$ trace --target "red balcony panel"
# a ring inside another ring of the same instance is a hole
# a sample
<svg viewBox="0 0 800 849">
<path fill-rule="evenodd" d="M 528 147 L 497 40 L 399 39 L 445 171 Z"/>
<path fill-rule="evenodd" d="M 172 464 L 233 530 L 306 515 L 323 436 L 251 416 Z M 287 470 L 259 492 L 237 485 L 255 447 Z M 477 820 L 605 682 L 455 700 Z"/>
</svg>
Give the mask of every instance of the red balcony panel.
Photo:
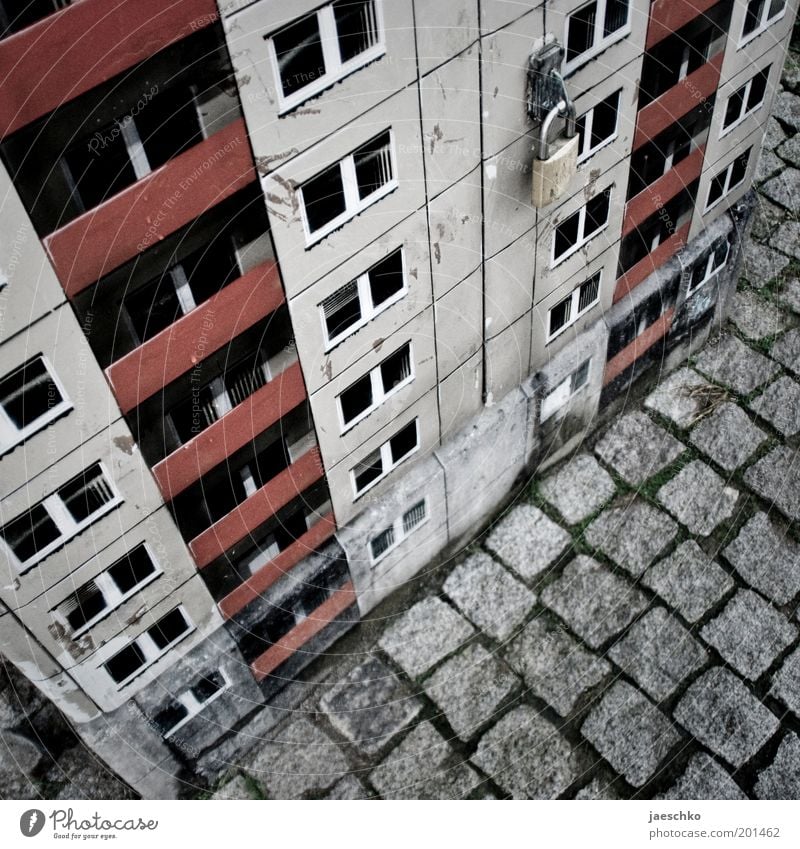
<svg viewBox="0 0 800 849">
<path fill-rule="evenodd" d="M 675 123 L 700 103 L 712 95 L 718 87 L 724 52 L 723 50 L 708 62 L 689 75 L 646 106 L 638 113 L 636 130 L 633 143 L 633 150 L 654 139 L 664 130 Z"/>
<path fill-rule="evenodd" d="M 623 237 L 655 213 L 701 175 L 704 159 L 705 146 L 703 144 L 664 175 L 631 199 L 626 206 L 622 232 Z"/>
<path fill-rule="evenodd" d="M 690 226 L 688 223 L 658 246 L 652 253 L 645 257 L 617 280 L 613 302 L 618 302 L 634 288 L 643 281 L 654 271 L 660 267 L 687 243 Z"/>
<path fill-rule="evenodd" d="M 240 504 L 235 510 L 225 516 L 189 543 L 189 548 L 199 569 L 205 567 L 231 547 L 245 538 L 263 523 L 305 490 L 323 477 L 324 471 L 318 448 L 313 448 Z"/>
<path fill-rule="evenodd" d="M 623 349 L 607 362 L 603 380 L 604 386 L 610 383 L 622 373 L 669 331 L 674 314 L 674 308 L 670 308 L 668 311 Z"/>
<path fill-rule="evenodd" d="M 57 274 L 68 297 L 73 297 L 104 275 L 145 250 L 148 246 L 174 232 L 254 180 L 255 174 L 244 122 L 240 119 L 175 158 L 94 209 L 82 215 L 47 237 L 44 241 Z"/>
<path fill-rule="evenodd" d="M 277 309 L 285 301 L 275 262 L 267 262 L 253 269 L 227 286 L 207 301 L 107 368 L 106 375 L 113 389 L 120 408 L 126 413 L 173 381 L 193 368 L 200 362 Z"/>
<path fill-rule="evenodd" d="M 719 2 L 719 0 L 654 0 L 650 9 L 650 16 L 646 39 L 646 49 L 650 49 L 656 44 L 694 19 L 702 15 Z"/>
<path fill-rule="evenodd" d="M 0 138 L 9 134 L 172 44 L 217 20 L 219 14 L 214 0 L 80 0 L 0 42 Z"/>
<path fill-rule="evenodd" d="M 336 529 L 335 521 L 331 513 L 319 520 L 315 525 L 245 582 L 220 601 L 219 607 L 224 617 L 229 619 L 262 594 L 281 577 L 288 572 L 303 559 L 318 548 L 332 536 Z"/>
<path fill-rule="evenodd" d="M 261 681 L 328 625 L 356 601 L 356 598 L 352 582 L 348 582 L 298 625 L 251 664 L 251 670 L 256 680 Z"/>
<path fill-rule="evenodd" d="M 263 386 L 192 439 L 154 466 L 152 470 L 165 500 L 171 500 L 230 455 L 241 448 L 301 403 L 307 397 L 299 363 L 296 362 L 268 383 Z"/>
</svg>

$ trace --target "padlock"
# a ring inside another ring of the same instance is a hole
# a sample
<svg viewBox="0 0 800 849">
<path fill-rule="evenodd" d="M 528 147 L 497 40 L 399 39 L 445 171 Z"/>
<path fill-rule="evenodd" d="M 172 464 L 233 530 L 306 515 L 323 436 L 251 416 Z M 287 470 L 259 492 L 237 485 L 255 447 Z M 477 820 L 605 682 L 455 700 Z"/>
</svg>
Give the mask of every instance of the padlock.
<svg viewBox="0 0 800 849">
<path fill-rule="evenodd" d="M 570 138 L 561 137 L 549 145 L 549 158 L 541 159 L 535 156 L 533 162 L 532 193 L 532 205 L 537 208 L 542 208 L 551 204 L 564 193 L 577 170 L 577 161 L 579 142 L 579 136 L 575 135 Z"/>
</svg>

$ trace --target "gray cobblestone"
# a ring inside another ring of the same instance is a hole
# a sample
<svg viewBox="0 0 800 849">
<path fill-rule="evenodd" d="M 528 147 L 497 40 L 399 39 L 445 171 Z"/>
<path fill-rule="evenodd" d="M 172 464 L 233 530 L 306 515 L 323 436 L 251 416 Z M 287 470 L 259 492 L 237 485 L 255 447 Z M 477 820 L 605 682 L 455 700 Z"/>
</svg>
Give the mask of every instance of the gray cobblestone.
<svg viewBox="0 0 800 849">
<path fill-rule="evenodd" d="M 776 149 L 777 154 L 783 159 L 796 167 L 800 167 L 800 135 L 797 135 L 787 140 Z"/>
<path fill-rule="evenodd" d="M 800 738 L 790 731 L 783 739 L 780 744 L 775 757 L 771 765 L 760 773 L 755 788 L 755 795 L 761 799 L 779 799 L 796 801 L 800 796 Z"/>
<path fill-rule="evenodd" d="M 640 576 L 659 554 L 674 538 L 678 531 L 677 525 L 665 514 L 641 499 L 635 499 L 627 504 L 620 504 L 604 511 L 586 530 L 584 536 L 587 543 L 607 556 L 635 577 Z"/>
<path fill-rule="evenodd" d="M 691 540 L 683 543 L 669 556 L 653 566 L 643 575 L 642 582 L 656 592 L 667 602 L 678 610 L 689 623 L 696 622 L 734 586 L 734 582 L 717 563 L 707 556 L 695 541 Z"/>
<path fill-rule="evenodd" d="M 657 499 L 667 510 L 694 534 L 706 536 L 710 534 L 723 522 L 730 518 L 734 513 L 738 498 L 737 490 L 726 485 L 723 479 L 706 464 L 698 459 L 688 464 L 671 480 L 658 490 Z"/>
<path fill-rule="evenodd" d="M 242 766 L 266 792 L 269 797 L 275 799 L 298 799 L 313 791 L 325 790 L 331 787 L 350 770 L 348 764 L 339 747 L 323 732 L 306 719 L 302 718 L 291 722 L 280 731 L 272 734 L 272 739 L 264 743 L 243 761 Z"/>
<path fill-rule="evenodd" d="M 770 245 L 785 254 L 795 259 L 800 259 L 800 222 L 794 221 L 788 221 L 780 225 L 780 226 L 770 239 Z"/>
<path fill-rule="evenodd" d="M 601 701 L 590 713 L 582 727 L 582 733 L 604 758 L 634 786 L 642 786 L 653 776 L 659 766 L 680 740 L 680 736 L 666 717 L 636 689 L 620 680 L 606 694 Z"/>
<path fill-rule="evenodd" d="M 772 280 L 782 274 L 789 264 L 790 260 L 783 254 L 765 245 L 748 242 L 745 246 L 743 255 L 742 274 L 753 287 L 760 289 L 767 285 Z"/>
<path fill-rule="evenodd" d="M 787 437 L 793 436 L 800 432 L 800 387 L 795 381 L 788 377 L 782 376 L 768 386 L 760 396 L 751 401 L 749 405 L 752 410 L 768 422 L 783 435 Z"/>
<path fill-rule="evenodd" d="M 430 597 L 416 604 L 403 615 L 400 620 L 388 629 L 379 640 L 379 645 L 410 677 L 415 678 L 425 673 L 446 656 L 454 652 L 475 633 L 473 627 L 441 599 Z"/>
<path fill-rule="evenodd" d="M 415 718 L 423 705 L 379 658 L 372 657 L 354 669 L 321 698 L 320 705 L 327 715 L 330 722 L 349 742 L 365 753 L 372 754 L 378 751 Z"/>
<path fill-rule="evenodd" d="M 781 511 L 784 515 L 793 520 L 800 520 L 800 461 L 795 450 L 783 445 L 777 447 L 747 470 L 745 474 L 745 481 L 752 489 Z"/>
<path fill-rule="evenodd" d="M 771 350 L 771 356 L 797 375 L 800 375 L 800 330 L 794 329 L 784 334 L 778 339 L 774 343 Z"/>
<path fill-rule="evenodd" d="M 734 403 L 723 403 L 709 416 L 701 421 L 691 432 L 690 439 L 693 444 L 725 470 L 730 472 L 735 470 L 745 462 L 767 438 L 761 429 L 751 422 L 749 415 Z"/>
<path fill-rule="evenodd" d="M 780 653 L 788 647 L 797 635 L 797 629 L 788 623 L 784 616 L 768 604 L 761 596 L 750 590 L 739 590 L 728 603 L 722 612 L 702 629 L 701 636 L 718 650 L 722 657 L 745 677 L 754 680 L 766 671 Z"/>
<path fill-rule="evenodd" d="M 257 798 L 252 787 L 242 775 L 236 775 L 229 781 L 219 788 L 211 797 L 212 800 L 251 800 Z"/>
<path fill-rule="evenodd" d="M 790 321 L 784 312 L 750 290 L 745 289 L 735 292 L 731 318 L 732 322 L 736 325 L 743 335 L 750 339 L 757 340 L 776 335 L 784 330 L 790 325 Z M 773 243 L 779 234 L 783 232 L 782 227 L 773 239 Z"/>
<path fill-rule="evenodd" d="M 684 773 L 669 790 L 659 798 L 670 800 L 723 800 L 734 801 L 748 799 L 745 794 L 725 769 L 706 753 L 698 753 L 691 758 Z"/>
<path fill-rule="evenodd" d="M 369 798 L 369 795 L 357 779 L 352 776 L 347 776 L 334 785 L 330 792 L 324 797 L 328 800 L 340 801 L 345 800 L 364 800 Z"/>
<path fill-rule="evenodd" d="M 762 184 L 761 191 L 770 199 L 791 211 L 795 208 L 797 196 L 800 191 L 800 171 L 793 168 L 786 168 L 783 172 Z"/>
<path fill-rule="evenodd" d="M 536 595 L 482 551 L 470 557 L 450 574 L 444 585 L 444 590 L 467 617 L 485 633 L 501 642 L 507 640 L 523 621 L 536 602 Z"/>
<path fill-rule="evenodd" d="M 554 507 L 569 524 L 578 523 L 594 513 L 614 495 L 615 487 L 612 479 L 590 454 L 581 454 L 571 458 L 560 469 L 543 480 L 539 487 L 542 496 Z"/>
<path fill-rule="evenodd" d="M 637 486 L 676 460 L 685 451 L 685 446 L 662 428 L 658 426 L 643 412 L 635 411 L 620 418 L 610 427 L 596 445 L 595 452 L 601 460 L 613 469 L 631 486 Z"/>
<path fill-rule="evenodd" d="M 778 529 L 762 511 L 752 517 L 742 528 L 737 537 L 722 553 L 747 583 L 779 604 L 786 604 L 800 592 L 800 546 L 789 537 L 787 533 Z"/>
<path fill-rule="evenodd" d="M 454 731 L 463 740 L 469 740 L 481 726 L 494 719 L 498 709 L 510 696 L 519 684 L 518 679 L 503 662 L 480 645 L 472 644 L 442 665 L 424 684 L 427 694 L 441 708 Z"/>
<path fill-rule="evenodd" d="M 756 198 L 756 204 L 752 220 L 751 231 L 751 238 L 766 242 L 785 219 L 786 211 L 777 205 L 758 194 Z"/>
<path fill-rule="evenodd" d="M 568 564 L 560 578 L 547 587 L 541 596 L 542 602 L 561 617 L 577 635 L 593 648 L 597 648 L 628 626 L 633 619 L 647 607 L 647 599 L 645 595 L 622 578 L 613 574 L 600 564 L 588 557 L 581 555 Z"/>
<path fill-rule="evenodd" d="M 674 711 L 675 717 L 688 732 L 734 767 L 740 767 L 757 753 L 778 728 L 778 720 L 745 686 L 739 678 L 729 671 L 721 667 L 716 667 L 706 672 L 690 686 Z"/>
<path fill-rule="evenodd" d="M 760 154 L 754 175 L 754 182 L 760 184 L 777 173 L 784 167 L 784 163 L 775 152 L 768 150 L 763 150 Z"/>
<path fill-rule="evenodd" d="M 571 541 L 568 533 L 553 522 L 540 510 L 530 505 L 519 505 L 511 510 L 509 514 L 492 530 L 485 543 L 486 547 L 523 578 L 530 581 L 554 563 Z"/>
<path fill-rule="evenodd" d="M 685 428 L 689 427 L 706 405 L 702 397 L 697 391 L 702 387 L 709 387 L 708 382 L 695 372 L 683 367 L 669 375 L 646 399 L 644 405 L 647 409 L 654 410 L 680 427 Z"/>
<path fill-rule="evenodd" d="M 725 333 L 717 341 L 706 346 L 697 359 L 696 366 L 701 372 L 717 382 L 729 387 L 741 395 L 747 395 L 763 384 L 779 371 L 779 366 L 764 356 L 754 351 L 734 336 Z"/>
<path fill-rule="evenodd" d="M 787 139 L 788 135 L 776 118 L 772 116 L 768 119 L 764 141 L 764 148 L 771 150 L 775 148 Z"/>
<path fill-rule="evenodd" d="M 800 647 L 785 659 L 781 667 L 774 677 L 770 692 L 784 703 L 796 716 L 800 717 Z"/>
<path fill-rule="evenodd" d="M 595 777 L 588 785 L 579 790 L 575 796 L 575 800 L 617 800 L 620 798 L 610 781 Z"/>
<path fill-rule="evenodd" d="M 795 313 L 800 313 L 800 279 L 794 277 L 785 281 L 779 289 L 777 294 L 778 300 L 782 305 L 786 306 Z"/>
<path fill-rule="evenodd" d="M 549 623 L 540 618 L 528 623 L 521 635 L 511 643 L 505 655 L 510 666 L 521 675 L 531 692 L 551 705 L 560 715 L 565 716 L 572 712 L 581 696 L 602 681 L 611 671 L 610 663 L 585 649 L 564 630 Z"/>
<path fill-rule="evenodd" d="M 387 799 L 464 799 L 482 782 L 476 772 L 455 753 L 446 740 L 426 721 L 415 728 L 389 756 L 370 773 L 369 780 L 381 796 Z"/>
<path fill-rule="evenodd" d="M 553 799 L 563 793 L 580 773 L 577 757 L 571 746 L 551 723 L 527 706 L 520 706 L 508 714 L 483 736 L 471 760 L 515 799 Z"/>
<path fill-rule="evenodd" d="M 773 114 L 783 125 L 787 126 L 796 134 L 800 129 L 800 97 L 788 91 L 780 91 L 776 96 L 773 108 Z"/>
<path fill-rule="evenodd" d="M 612 647 L 609 653 L 612 660 L 633 679 L 656 701 L 662 701 L 672 694 L 685 678 L 698 670 L 708 660 L 708 652 L 663 608 L 656 608 L 634 623 L 624 637 Z"/>
</svg>

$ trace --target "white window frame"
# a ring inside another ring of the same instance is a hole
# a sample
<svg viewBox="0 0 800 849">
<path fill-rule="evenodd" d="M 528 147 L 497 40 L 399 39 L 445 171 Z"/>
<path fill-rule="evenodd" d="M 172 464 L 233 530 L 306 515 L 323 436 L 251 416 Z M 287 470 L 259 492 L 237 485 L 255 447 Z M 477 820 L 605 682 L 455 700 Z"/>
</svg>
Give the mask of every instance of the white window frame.
<svg viewBox="0 0 800 849">
<path fill-rule="evenodd" d="M 718 266 L 714 266 L 715 250 L 711 250 L 707 259 L 703 278 L 694 286 L 692 286 L 692 273 L 694 269 L 691 270 L 687 286 L 687 295 L 693 294 L 719 273 L 722 269 L 726 267 L 730 256 L 731 246 L 729 241 L 726 241 L 726 252 L 723 261 Z"/>
<path fill-rule="evenodd" d="M 608 215 L 604 224 L 587 236 L 585 232 L 587 213 L 587 207 L 593 198 L 588 201 L 577 210 L 578 218 L 578 237 L 575 244 L 557 258 L 555 256 L 556 234 L 559 226 L 576 214 L 575 211 L 567 216 L 554 227 L 551 241 L 550 262 L 550 269 L 554 268 L 578 251 L 586 244 L 605 230 L 609 224 L 611 213 L 611 205 L 613 193 L 613 185 L 605 188 L 595 196 L 608 192 Z"/>
<path fill-rule="evenodd" d="M 603 278 L 601 269 L 578 285 L 569 295 L 560 299 L 547 311 L 547 333 L 546 344 L 550 343 L 596 306 L 600 301 L 600 295 Z M 552 310 L 568 299 L 570 300 L 570 312 L 567 322 L 551 334 L 550 329 L 550 317 Z M 581 288 L 598 276 L 597 297 L 579 312 L 580 293 Z"/>
<path fill-rule="evenodd" d="M 626 24 L 606 37 L 597 35 L 603 32 L 606 9 L 606 0 L 596 0 L 597 10 L 595 22 L 595 31 L 592 46 L 569 62 L 565 60 L 563 73 L 566 77 L 613 44 L 629 35 L 632 29 L 631 22 L 632 17 L 631 0 L 627 4 L 627 20 Z M 583 3 L 565 15 L 564 30 L 564 39 L 565 51 L 568 41 L 569 26 L 571 17 L 595 0 Z"/>
<path fill-rule="evenodd" d="M 394 129 L 390 127 L 376 134 L 336 163 L 340 169 L 345 205 L 344 211 L 325 225 L 312 233 L 309 227 L 302 185 L 298 190 L 301 216 L 305 235 L 306 248 L 311 247 L 393 191 L 398 187 L 397 162 Z M 362 147 L 388 131 L 389 137 L 389 153 L 392 171 L 392 179 L 363 199 L 359 196 L 354 157 Z M 306 181 L 308 183 L 332 166 L 326 166 Z"/>
<path fill-rule="evenodd" d="M 9 544 L 0 536 L 0 548 L 6 551 L 10 559 L 20 573 L 27 570 L 41 561 L 54 551 L 67 543 L 77 535 L 121 504 L 124 500 L 118 490 L 104 463 L 101 461 L 88 465 L 81 474 L 85 473 L 95 466 L 99 466 L 106 483 L 113 494 L 112 498 L 98 510 L 82 521 L 76 522 L 59 496 L 57 490 L 42 500 L 36 503 L 4 524 L 9 524 L 39 506 L 44 508 L 60 532 L 60 536 L 39 551 L 27 561 L 21 562 Z M 60 489 L 72 482 L 78 476 L 77 474 L 61 485 Z"/>
<path fill-rule="evenodd" d="M 729 97 L 726 102 L 722 119 L 723 125 L 720 132 L 719 138 L 721 139 L 744 122 L 748 117 L 756 113 L 765 103 L 769 86 L 769 77 L 772 66 L 771 64 L 765 68 L 753 75 L 745 84 L 734 91 Z M 767 85 L 763 96 L 760 102 L 750 109 L 747 109 L 747 104 L 754 80 L 766 71 L 767 74 Z M 729 125 L 725 127 L 724 122 L 728 104 L 733 97 L 737 95 L 740 91 L 743 91 L 741 110 L 739 116 Z"/>
<path fill-rule="evenodd" d="M 714 175 L 708 185 L 707 192 L 707 202 L 704 210 L 704 214 L 708 212 L 724 200 L 732 191 L 746 182 L 747 172 L 750 167 L 753 149 L 752 147 L 747 150 L 748 156 L 748 160 L 742 180 L 734 184 L 731 184 L 731 179 L 735 163 L 742 154 L 733 158 L 727 166 Z M 723 191 L 719 198 L 712 203 L 708 204 L 708 197 L 710 194 L 712 183 L 725 172 L 725 178 Z"/>
<path fill-rule="evenodd" d="M 376 536 L 371 538 L 369 542 L 369 551 L 371 562 L 374 565 L 384 559 L 419 528 L 426 524 L 429 519 L 429 507 L 428 500 L 425 496 L 406 510 Z M 375 539 L 391 528 L 394 536 L 392 544 L 376 557 L 373 553 L 372 545 Z M 424 515 L 421 521 L 416 524 L 408 531 L 405 531 L 404 517 L 419 504 L 423 504 Z"/>
<path fill-rule="evenodd" d="M 415 377 L 414 356 L 413 343 L 410 341 L 390 354 L 368 372 L 372 393 L 372 404 L 345 424 L 344 414 L 341 401 L 341 395 L 363 379 L 363 375 L 353 382 L 335 397 L 341 431 L 342 434 L 346 433 L 371 413 L 387 399 L 412 382 Z M 405 347 L 408 347 L 409 369 L 409 375 L 395 386 L 386 391 L 383 385 L 381 370 L 382 365 Z"/>
<path fill-rule="evenodd" d="M 46 427 L 52 421 L 72 409 L 73 405 L 54 369 L 46 356 L 39 354 L 29 359 L 19 367 L 5 374 L 3 378 L 7 377 L 36 360 L 40 360 L 62 398 L 61 402 L 49 408 L 27 426 L 19 430 L 0 404 L 0 457 L 7 453 L 34 434 Z"/>
<path fill-rule="evenodd" d="M 622 96 L 623 88 L 621 88 L 604 98 L 584 113 L 581 117 L 585 117 L 583 145 L 584 150 L 578 154 L 577 163 L 580 164 L 586 161 L 599 151 L 616 140 L 618 136 L 619 128 L 619 108 L 622 101 Z M 617 108 L 613 133 L 594 147 L 587 147 L 587 143 L 591 138 L 594 115 L 596 107 L 610 99 L 615 93 L 617 97 Z"/>
<path fill-rule="evenodd" d="M 747 17 L 747 6 L 746 1 L 744 7 L 745 11 L 742 23 L 742 30 L 737 48 L 738 49 L 742 48 L 755 38 L 762 34 L 766 30 L 775 23 L 783 18 L 786 12 L 788 4 L 788 0 L 784 0 L 783 6 L 780 12 L 771 18 L 768 18 L 768 14 L 771 4 L 771 0 L 764 0 L 764 5 L 760 15 L 760 23 L 751 33 L 744 35 L 744 27 Z"/>
<path fill-rule="evenodd" d="M 121 689 L 152 666 L 187 637 L 196 630 L 196 626 L 182 603 L 174 608 L 166 612 L 135 638 L 129 641 L 123 646 L 104 660 L 101 666 L 117 689 Z M 127 677 L 120 682 L 116 682 L 104 666 L 120 653 L 135 643 L 144 656 L 145 662 Z M 162 649 L 159 649 L 149 632 L 158 625 L 161 620 L 175 611 L 179 610 L 188 626 L 186 630 Z"/>
<path fill-rule="evenodd" d="M 416 443 L 415 447 L 396 462 L 394 462 L 391 453 L 391 439 L 407 427 L 411 422 L 404 425 L 378 448 L 370 451 L 360 463 L 350 470 L 351 482 L 354 494 L 354 500 L 358 499 L 384 479 L 397 467 L 420 450 L 419 418 L 412 419 L 415 425 Z M 367 458 L 374 453 L 380 453 L 382 473 L 361 490 L 357 490 L 356 477 L 356 471 L 358 467 L 364 464 Z"/>
<path fill-rule="evenodd" d="M 232 682 L 230 677 L 224 668 L 218 667 L 214 671 L 219 673 L 223 680 L 223 685 L 204 702 L 199 701 L 189 688 L 177 695 L 174 699 L 187 709 L 187 714 L 172 727 L 162 735 L 164 739 L 168 739 L 193 719 L 231 688 Z"/>
<path fill-rule="evenodd" d="M 580 392 L 589 385 L 593 358 L 590 357 L 582 362 L 576 369 L 564 378 L 542 398 L 540 413 L 540 422 L 543 423 L 551 418 L 572 400 Z M 572 385 L 575 376 L 587 363 L 587 379 L 579 386 L 574 389 Z M 545 409 L 550 398 L 554 399 L 549 409 Z"/>
<path fill-rule="evenodd" d="M 151 548 L 146 542 L 132 547 L 131 552 L 143 546 L 155 570 L 126 593 L 122 593 L 111 577 L 110 570 L 129 555 L 126 555 L 117 560 L 104 570 L 94 577 L 84 582 L 58 604 L 51 612 L 52 617 L 69 630 L 72 639 L 79 637 L 153 582 L 163 574 L 163 570 L 155 557 Z M 63 604 L 73 596 L 75 592 L 90 582 L 94 583 L 101 592 L 106 606 L 95 616 L 78 629 L 72 630 L 67 618 L 67 614 L 62 610 Z"/>
<path fill-rule="evenodd" d="M 318 305 L 321 320 L 326 353 L 382 313 L 386 309 L 404 297 L 409 292 L 405 251 L 402 247 L 397 249 L 400 253 L 401 257 L 403 284 L 402 288 L 388 299 L 376 307 L 373 305 L 369 279 L 370 272 L 396 251 L 390 251 L 384 258 L 373 265 L 353 281 L 349 281 L 347 285 L 355 281 L 357 287 L 357 294 L 362 318 L 331 339 L 328 335 L 323 302 Z M 330 294 L 334 294 L 344 288 L 344 285 Z"/>
<path fill-rule="evenodd" d="M 339 50 L 338 37 L 332 3 L 326 5 L 313 12 L 299 16 L 265 37 L 268 45 L 268 49 L 278 101 L 278 116 L 282 117 L 305 102 L 366 65 L 386 54 L 385 35 L 382 0 L 373 0 L 376 31 L 376 44 L 372 47 L 343 64 Z M 277 53 L 273 39 L 280 31 L 311 14 L 317 14 L 325 71 L 323 75 L 289 96 L 284 95 L 282 85 Z"/>
</svg>

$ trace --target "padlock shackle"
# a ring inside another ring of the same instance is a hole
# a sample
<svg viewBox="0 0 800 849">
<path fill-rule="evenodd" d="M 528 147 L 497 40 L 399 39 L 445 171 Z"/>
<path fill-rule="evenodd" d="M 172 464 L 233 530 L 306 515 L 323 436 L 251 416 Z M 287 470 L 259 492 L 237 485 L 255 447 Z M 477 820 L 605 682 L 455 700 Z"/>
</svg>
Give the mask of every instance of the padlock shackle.
<svg viewBox="0 0 800 849">
<path fill-rule="evenodd" d="M 565 83 L 560 73 L 552 69 L 550 73 L 557 81 L 562 91 L 562 98 L 557 105 L 549 111 L 541 125 L 538 152 L 538 159 L 543 160 L 549 159 L 549 130 L 554 120 L 558 117 L 566 118 L 565 138 L 572 138 L 576 132 L 576 109 L 567 92 Z"/>
</svg>

